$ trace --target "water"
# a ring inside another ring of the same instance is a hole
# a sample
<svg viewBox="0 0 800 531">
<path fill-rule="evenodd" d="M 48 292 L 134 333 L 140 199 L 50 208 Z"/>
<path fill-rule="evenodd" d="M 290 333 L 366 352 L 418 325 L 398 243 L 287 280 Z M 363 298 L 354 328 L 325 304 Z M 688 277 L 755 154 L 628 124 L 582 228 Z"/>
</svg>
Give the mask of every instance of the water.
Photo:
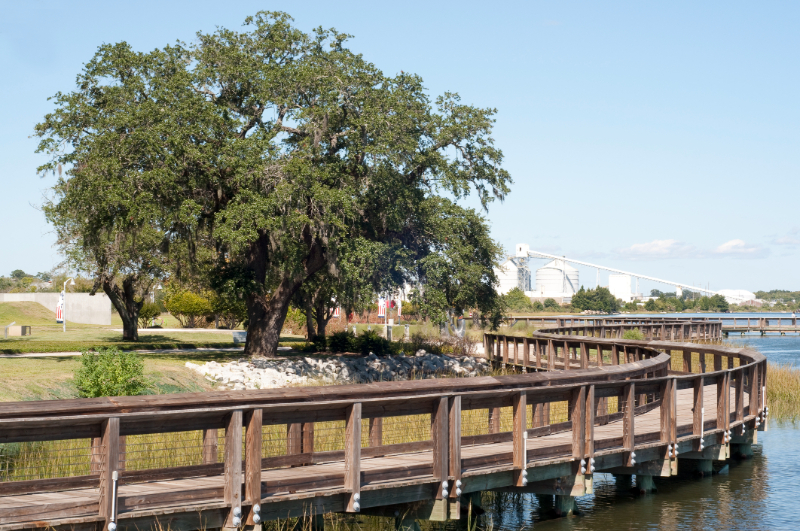
<svg viewBox="0 0 800 531">
<path fill-rule="evenodd" d="M 540 507 L 535 496 L 526 494 L 515 501 L 506 501 L 501 510 L 486 507 L 495 529 L 506 531 L 535 528 L 553 530 L 703 530 L 710 529 L 725 530 L 800 529 L 800 476 L 794 468 L 800 461 L 800 424 L 780 423 L 770 418 L 768 432 L 758 432 L 758 445 L 754 447 L 754 458 L 743 461 L 730 460 L 729 474 L 700 479 L 676 477 L 656 479 L 657 493 L 640 496 L 624 485 L 617 485 L 612 475 L 598 474 L 595 479 L 594 494 L 578 498 L 579 516 L 556 519 L 548 508 Z M 760 351 L 772 362 L 800 365 L 800 334 L 760 336 L 757 332 L 743 337 L 731 335 L 725 342 L 745 345 Z M 752 317 L 776 317 L 788 314 L 752 314 Z M 697 314 L 707 318 L 715 314 Z"/>
</svg>

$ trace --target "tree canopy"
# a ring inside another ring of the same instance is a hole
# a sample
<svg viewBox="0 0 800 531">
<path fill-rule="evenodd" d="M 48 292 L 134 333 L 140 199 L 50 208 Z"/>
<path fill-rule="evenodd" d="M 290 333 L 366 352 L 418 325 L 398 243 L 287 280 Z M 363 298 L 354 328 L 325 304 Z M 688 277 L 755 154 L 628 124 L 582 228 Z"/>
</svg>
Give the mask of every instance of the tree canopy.
<svg viewBox="0 0 800 531">
<path fill-rule="evenodd" d="M 576 309 L 580 311 L 588 310 L 609 313 L 616 313 L 619 309 L 619 303 L 615 297 L 611 294 L 608 288 L 602 287 L 587 290 L 582 286 L 575 295 L 573 295 L 571 305 Z"/>
<path fill-rule="evenodd" d="M 56 110 L 37 126 L 41 150 L 52 157 L 42 171 L 66 171 L 55 187 L 55 198 L 44 208 L 70 260 L 95 275 L 97 288 L 106 291 L 124 319 L 134 319 L 152 282 L 176 267 L 176 261 L 190 263 L 199 244 L 212 249 L 213 276 L 244 298 L 248 315 L 248 354 L 274 354 L 290 301 L 305 283 L 320 275 L 338 279 L 353 241 L 370 242 L 392 257 L 382 274 L 396 282 L 409 280 L 422 285 L 421 300 L 433 317 L 446 306 L 459 310 L 473 305 L 491 313 L 497 306 L 491 269 L 498 250 L 481 215 L 454 202 L 474 192 L 484 209 L 509 191 L 510 176 L 501 166 L 503 156 L 491 137 L 495 110 L 464 105 L 454 92 L 430 100 L 419 76 L 403 72 L 390 77 L 345 46 L 349 36 L 328 28 L 302 33 L 286 13 L 262 12 L 246 19 L 244 32 L 220 28 L 212 33 L 198 33 L 197 44 L 169 46 L 146 53 L 136 52 L 126 43 L 102 46 L 78 77 L 77 90 L 55 96 Z"/>
</svg>

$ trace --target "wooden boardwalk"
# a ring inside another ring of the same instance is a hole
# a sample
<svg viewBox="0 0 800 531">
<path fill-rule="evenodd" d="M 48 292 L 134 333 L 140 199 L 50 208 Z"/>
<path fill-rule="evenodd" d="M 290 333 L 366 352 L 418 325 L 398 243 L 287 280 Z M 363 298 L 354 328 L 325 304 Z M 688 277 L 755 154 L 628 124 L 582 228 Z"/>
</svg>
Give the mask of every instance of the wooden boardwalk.
<svg viewBox="0 0 800 531">
<path fill-rule="evenodd" d="M 398 504 L 424 502 L 429 519 L 459 519 L 464 495 L 491 489 L 549 493 L 554 482 L 582 486 L 563 495 L 585 492 L 593 472 L 670 475 L 680 458 L 711 461 L 730 454 L 730 446 L 753 443 L 753 431 L 761 426 L 765 413 L 763 390 L 766 384 L 765 358 L 754 351 L 695 345 L 715 361 L 694 363 L 687 343 L 679 343 L 687 371 L 673 372 L 670 356 L 653 347 L 660 343 L 581 336 L 561 330 L 568 337 L 560 352 L 562 368 L 564 359 L 577 359 L 576 368 L 503 377 L 342 386 L 339 388 L 231 393 L 198 403 L 198 397 L 119 398 L 111 402 L 62 401 L 43 405 L 35 417 L 29 404 L 0 409 L 0 441 L 57 441 L 92 436 L 95 474 L 0 481 L 0 529 L 142 529 L 168 525 L 175 529 L 252 527 L 266 520 L 329 512 L 385 512 Z M 120 441 L 128 436 L 128 455 L 133 455 L 131 439 L 139 433 L 183 433 L 203 429 L 204 441 L 217 440 L 217 430 L 225 429 L 221 439 L 223 458 L 219 461 L 216 447 L 203 464 L 126 471 Z M 395 442 L 385 429 L 390 419 L 426 414 L 431 429 L 417 442 Z M 313 425 L 340 422 L 344 442 L 343 450 L 314 451 Z M 268 426 L 284 426 L 286 437 L 299 433 L 304 443 L 288 440 L 283 456 L 264 455 L 264 438 L 269 436 Z M 595 348 L 593 362 L 585 344 L 613 343 L 622 363 L 599 365 Z M 466 423 L 485 418 L 481 434 L 465 435 Z M 536 337 L 541 341 L 564 341 L 562 336 L 544 331 Z M 528 345 L 528 363 L 535 363 L 534 343 Z M 559 350 L 544 352 L 544 361 L 559 357 Z M 107 471 L 119 472 L 119 483 Z"/>
</svg>

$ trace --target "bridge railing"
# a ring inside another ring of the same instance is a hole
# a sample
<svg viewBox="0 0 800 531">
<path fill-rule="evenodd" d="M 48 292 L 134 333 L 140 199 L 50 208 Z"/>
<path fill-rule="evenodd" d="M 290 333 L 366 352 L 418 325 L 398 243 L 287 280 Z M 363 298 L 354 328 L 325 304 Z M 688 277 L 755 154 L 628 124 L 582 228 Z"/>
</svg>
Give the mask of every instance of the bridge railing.
<svg viewBox="0 0 800 531">
<path fill-rule="evenodd" d="M 229 527 L 277 517 L 302 516 L 302 505 L 286 505 L 294 500 L 326 495 L 326 510 L 351 512 L 388 503 L 383 491 L 389 483 L 428 492 L 431 499 L 458 501 L 458 485 L 490 473 L 509 472 L 515 486 L 525 486 L 527 469 L 559 462 L 579 473 L 634 465 L 638 456 L 671 460 L 679 445 L 691 444 L 693 451 L 730 440 L 730 430 L 763 420 L 767 360 L 758 352 L 708 345 L 575 335 L 582 327 L 539 333 L 533 338 L 488 335 L 493 361 L 553 371 L 506 376 L 412 381 L 360 385 L 20 403 L 0 405 L 0 445 L 24 445 L 16 461 L 6 461 L 0 486 L 0 495 L 61 491 L 98 487 L 100 496 L 84 494 L 81 502 L 54 502 L 46 507 L 0 505 L 0 525 L 31 521 L 66 522 L 70 517 L 133 528 L 159 510 L 177 505 L 223 511 L 218 527 Z M 678 392 L 692 388 L 692 408 L 688 413 L 678 406 Z M 714 396 L 715 415 L 705 415 L 705 396 Z M 500 345 L 521 345 L 511 358 L 505 346 L 499 359 L 496 353 Z M 154 490 L 153 485 L 175 485 L 171 490 Z M 399 491 L 393 493 L 392 503 L 400 503 Z"/>
</svg>

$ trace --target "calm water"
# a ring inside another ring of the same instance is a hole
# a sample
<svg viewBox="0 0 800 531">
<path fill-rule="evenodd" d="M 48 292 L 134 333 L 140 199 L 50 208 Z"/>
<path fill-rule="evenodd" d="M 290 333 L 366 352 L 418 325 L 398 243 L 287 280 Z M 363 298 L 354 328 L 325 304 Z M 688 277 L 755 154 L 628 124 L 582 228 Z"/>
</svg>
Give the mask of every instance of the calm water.
<svg viewBox="0 0 800 531">
<path fill-rule="evenodd" d="M 632 493 L 629 485 L 617 485 L 612 475 L 600 474 L 595 477 L 594 494 L 577 498 L 581 515 L 567 518 L 554 518 L 547 508 L 540 508 L 536 497 L 528 494 L 499 512 L 487 507 L 495 529 L 506 531 L 535 528 L 553 530 L 599 530 L 608 531 L 620 529 L 655 530 L 800 529 L 800 474 L 795 469 L 800 461 L 800 426 L 793 424 L 780 424 L 770 419 L 768 432 L 758 432 L 758 442 L 752 459 L 740 462 L 730 461 L 729 473 L 702 479 L 678 478 L 656 478 L 657 493 L 642 496 Z M 745 344 L 762 352 L 773 362 L 800 365 L 800 338 L 797 334 L 782 336 L 764 336 L 752 334 L 743 337 L 731 336 L 727 342 Z M 787 314 L 753 314 L 753 316 L 778 316 Z"/>
</svg>

